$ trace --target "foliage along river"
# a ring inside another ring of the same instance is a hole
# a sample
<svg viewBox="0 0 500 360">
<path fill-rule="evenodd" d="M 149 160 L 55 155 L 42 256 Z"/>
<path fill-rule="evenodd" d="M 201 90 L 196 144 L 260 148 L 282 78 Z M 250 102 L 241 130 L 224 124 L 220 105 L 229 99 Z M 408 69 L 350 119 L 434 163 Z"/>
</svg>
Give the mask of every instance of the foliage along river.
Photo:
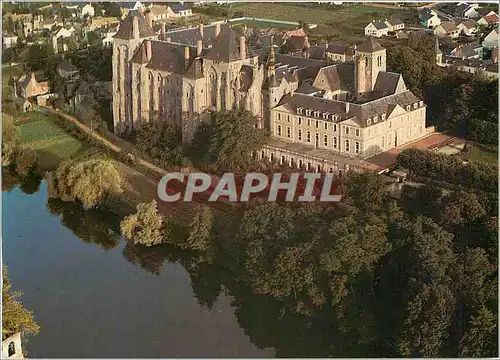
<svg viewBox="0 0 500 360">
<path fill-rule="evenodd" d="M 110 213 L 86 212 L 77 204 L 48 199 L 46 183 L 3 186 L 2 200 L 3 206 L 3 261 L 7 268 L 14 290 L 23 291 L 22 301 L 27 308 L 33 311 L 40 328 L 40 333 L 27 339 L 23 347 L 29 357 L 239 357 L 274 357 L 277 350 L 266 345 L 256 345 L 251 341 L 252 337 L 262 338 L 266 331 L 255 324 L 249 326 L 260 309 L 259 305 L 241 306 L 241 301 L 225 294 L 224 286 L 212 278 L 218 276 L 186 259 L 184 255 L 173 250 L 144 250 L 131 248 L 118 234 L 119 218 Z M 241 324 L 241 318 L 251 330 L 250 334 Z"/>
</svg>

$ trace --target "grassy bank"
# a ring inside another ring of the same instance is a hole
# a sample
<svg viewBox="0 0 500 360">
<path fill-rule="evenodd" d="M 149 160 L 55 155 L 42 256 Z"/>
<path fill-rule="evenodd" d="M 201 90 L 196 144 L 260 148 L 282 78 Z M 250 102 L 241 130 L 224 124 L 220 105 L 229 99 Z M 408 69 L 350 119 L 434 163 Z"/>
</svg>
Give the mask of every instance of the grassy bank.
<svg viewBox="0 0 500 360">
<path fill-rule="evenodd" d="M 37 151 L 38 159 L 38 166 L 41 171 L 47 171 L 54 170 L 59 164 L 62 161 L 80 156 L 89 149 L 89 145 L 70 134 L 62 127 L 59 125 L 58 120 L 52 116 L 36 112 L 29 112 L 14 117 L 14 123 L 19 127 L 21 136 L 21 146 L 32 148 Z"/>
<path fill-rule="evenodd" d="M 498 164 L 498 150 L 496 149 L 489 148 L 485 146 L 477 144 L 475 144 L 469 148 L 466 156 L 467 160 L 484 162 L 496 165 Z"/>
</svg>

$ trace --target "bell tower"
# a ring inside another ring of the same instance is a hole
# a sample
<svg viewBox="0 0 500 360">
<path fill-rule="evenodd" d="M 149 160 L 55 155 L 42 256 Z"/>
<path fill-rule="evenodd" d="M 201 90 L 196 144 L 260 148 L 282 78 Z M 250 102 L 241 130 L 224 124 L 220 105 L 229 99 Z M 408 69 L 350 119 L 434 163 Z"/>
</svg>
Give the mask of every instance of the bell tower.
<svg viewBox="0 0 500 360">
<path fill-rule="evenodd" d="M 355 66 L 355 84 L 356 92 L 361 95 L 372 92 L 376 82 L 379 72 L 386 72 L 386 49 L 381 46 L 378 41 L 371 37 L 369 37 L 366 41 L 359 46 L 355 48 L 355 54 L 354 58 Z"/>
</svg>

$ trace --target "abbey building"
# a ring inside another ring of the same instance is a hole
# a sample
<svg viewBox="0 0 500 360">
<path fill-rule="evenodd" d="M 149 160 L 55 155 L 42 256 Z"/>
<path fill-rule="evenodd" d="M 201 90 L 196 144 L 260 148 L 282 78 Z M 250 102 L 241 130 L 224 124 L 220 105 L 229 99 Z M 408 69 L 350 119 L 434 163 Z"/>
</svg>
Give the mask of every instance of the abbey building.
<svg viewBox="0 0 500 360">
<path fill-rule="evenodd" d="M 257 117 L 261 126 L 270 130 L 271 140 L 257 156 L 262 158 L 321 171 L 374 170 L 374 165 L 364 160 L 370 157 L 425 136 L 427 132 L 425 125 L 426 105 L 407 89 L 401 74 L 386 72 L 386 50 L 372 37 L 354 49 L 354 61 L 334 64 L 326 61 L 281 54 L 272 46 L 264 46 L 240 27 L 232 27 L 227 23 L 176 30 L 154 32 L 149 14 L 144 17 L 136 12 L 132 12 L 122 22 L 113 42 L 113 110 L 115 133 L 141 128 L 141 124 L 151 121 L 165 121 L 174 122 L 182 126 L 184 140 L 189 142 L 197 126 L 197 115 L 206 111 L 244 108 Z"/>
</svg>

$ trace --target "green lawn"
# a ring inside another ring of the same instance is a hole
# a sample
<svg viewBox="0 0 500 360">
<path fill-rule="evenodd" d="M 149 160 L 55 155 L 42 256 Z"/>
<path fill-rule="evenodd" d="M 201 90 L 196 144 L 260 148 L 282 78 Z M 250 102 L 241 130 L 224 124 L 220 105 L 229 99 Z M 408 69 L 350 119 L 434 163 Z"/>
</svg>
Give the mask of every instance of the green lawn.
<svg viewBox="0 0 500 360">
<path fill-rule="evenodd" d="M 18 124 L 21 134 L 22 145 L 36 150 L 38 155 L 38 164 L 42 170 L 52 170 L 56 168 L 61 161 L 80 156 L 86 153 L 89 148 L 88 144 L 69 134 L 58 124 L 58 120 L 49 115 L 41 114 L 37 112 L 28 113 L 20 115 L 13 120 Z"/>
<path fill-rule="evenodd" d="M 474 147 L 469 148 L 467 155 L 467 159 L 475 161 L 480 161 L 489 163 L 494 164 L 498 164 L 498 150 L 495 150 L 487 148 L 482 146 L 476 145 L 472 146 Z"/>
<path fill-rule="evenodd" d="M 269 3 L 265 4 L 259 3 L 239 3 L 230 5 L 230 12 L 243 12 L 245 17 L 250 17 L 271 19 L 297 22 L 301 21 L 312 24 L 317 24 L 318 26 L 310 31 L 310 37 L 316 37 L 320 38 L 328 36 L 330 40 L 334 41 L 355 42 L 361 41 L 364 37 L 364 29 L 367 24 L 373 20 L 383 20 L 395 17 L 404 21 L 408 24 L 413 24 L 418 21 L 416 10 L 408 10 L 360 5 L 324 8 L 317 6 L 306 6 L 298 4 L 284 3 Z"/>
</svg>

